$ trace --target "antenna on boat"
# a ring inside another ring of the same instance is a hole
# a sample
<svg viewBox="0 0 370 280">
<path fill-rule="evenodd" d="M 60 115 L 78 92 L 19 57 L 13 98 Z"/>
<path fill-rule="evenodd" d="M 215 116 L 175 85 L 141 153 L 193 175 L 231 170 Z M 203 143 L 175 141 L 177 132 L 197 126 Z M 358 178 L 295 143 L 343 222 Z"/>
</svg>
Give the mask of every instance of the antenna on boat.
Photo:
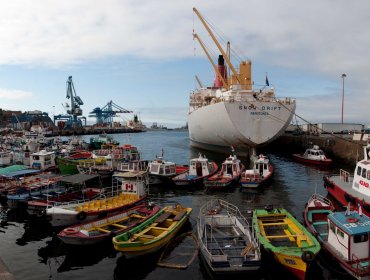
<svg viewBox="0 0 370 280">
<path fill-rule="evenodd" d="M 345 212 L 345 215 L 348 216 L 350 215 L 350 201 L 347 206 L 347 208 Z"/>
<path fill-rule="evenodd" d="M 362 208 L 359 202 L 358 205 L 358 212 L 361 217 L 362 217 Z"/>
</svg>

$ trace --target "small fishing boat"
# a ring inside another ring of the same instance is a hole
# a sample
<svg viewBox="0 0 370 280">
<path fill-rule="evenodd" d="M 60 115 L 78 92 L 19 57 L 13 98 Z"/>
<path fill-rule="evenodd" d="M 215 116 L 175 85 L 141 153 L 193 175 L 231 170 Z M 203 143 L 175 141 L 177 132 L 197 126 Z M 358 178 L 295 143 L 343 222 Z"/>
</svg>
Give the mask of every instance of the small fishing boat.
<svg viewBox="0 0 370 280">
<path fill-rule="evenodd" d="M 263 155 L 261 155 L 256 159 L 254 161 L 253 167 L 252 169 L 248 169 L 243 172 L 242 173 L 240 177 L 240 183 L 241 187 L 246 188 L 257 188 L 263 185 L 264 185 L 271 180 L 274 173 L 274 167 L 271 163 L 268 157 Z"/>
<path fill-rule="evenodd" d="M 217 274 L 227 274 L 251 272 L 255 272 L 259 270 L 261 266 L 261 256 L 259 240 L 254 234 L 246 218 L 242 215 L 237 207 L 223 200 L 218 199 L 209 201 L 202 206 L 199 213 L 197 227 L 197 234 L 200 245 L 201 256 L 212 273 Z"/>
<path fill-rule="evenodd" d="M 156 215 L 134 228 L 122 234 L 113 237 L 113 244 L 115 249 L 122 252 L 127 257 L 134 257 L 158 251 L 165 246 L 173 239 L 183 226 L 187 222 L 192 211 L 192 208 L 187 208 L 179 205 L 173 206 L 167 206 L 161 209 Z"/>
<path fill-rule="evenodd" d="M 245 167 L 237 157 L 235 154 L 233 154 L 226 158 L 222 163 L 220 171 L 213 175 L 209 177 L 204 181 L 204 185 L 206 186 L 208 190 L 215 189 L 225 189 L 225 187 L 229 187 L 232 183 L 240 179 L 241 173 L 244 171 Z"/>
<path fill-rule="evenodd" d="M 331 164 L 332 164 L 332 159 L 326 157 L 326 156 L 322 149 L 320 149 L 318 145 L 313 145 L 313 147 L 309 148 L 306 149 L 304 153 L 298 154 L 294 154 L 292 155 L 293 159 L 297 161 L 302 163 L 318 165 L 323 166 L 327 166 Z"/>
<path fill-rule="evenodd" d="M 147 204 L 149 205 L 140 205 L 124 211 L 118 214 L 94 221 L 68 227 L 58 233 L 58 237 L 65 243 L 71 245 L 90 245 L 99 243 L 127 231 L 143 222 L 157 213 L 161 207 Z"/>
<path fill-rule="evenodd" d="M 148 192 L 148 187 L 146 179 L 146 173 L 142 171 L 128 174 L 130 172 L 114 173 L 112 181 L 112 188 L 104 188 L 104 193 L 97 198 L 90 200 L 76 201 L 65 203 L 56 203 L 51 207 L 46 209 L 46 215 L 53 227 L 67 226 L 80 223 L 96 220 L 107 216 L 112 215 L 142 203 L 147 196 Z"/>
<path fill-rule="evenodd" d="M 9 191 L 7 195 L 7 203 L 9 208 L 16 208 L 22 204 L 27 205 L 27 201 L 38 199 L 43 199 L 49 196 L 66 193 L 67 189 L 59 184 L 61 176 L 56 174 L 48 173 L 40 173 L 40 174 L 28 177 L 23 180 L 20 186 L 13 191 Z"/>
<path fill-rule="evenodd" d="M 324 186 L 328 192 L 336 201 L 340 206 L 345 207 L 350 203 L 352 205 L 356 205 L 360 204 L 363 212 L 368 216 L 370 216 L 370 138 L 367 144 L 363 150 L 364 158 L 358 161 L 352 175 L 348 171 L 341 169 L 340 170 L 339 174 L 325 175 L 323 178 Z"/>
<path fill-rule="evenodd" d="M 40 217 L 44 217 L 46 213 L 46 208 L 51 207 L 56 204 L 66 203 L 71 202 L 79 201 L 90 200 L 97 198 L 102 194 L 104 190 L 101 185 L 100 179 L 98 175 L 90 174 L 75 174 L 73 175 L 66 175 L 60 178 L 59 184 L 63 186 L 67 191 L 63 193 L 59 192 L 35 199 L 27 201 L 27 211 L 30 216 Z"/>
<path fill-rule="evenodd" d="M 188 171 L 189 167 L 185 165 L 179 165 L 173 162 L 165 160 L 163 156 L 163 149 L 161 155 L 162 156 L 158 156 L 148 164 L 148 170 L 150 177 L 150 184 L 160 184 L 169 182 L 174 176 L 178 175 L 187 171 Z"/>
<path fill-rule="evenodd" d="M 347 207 L 347 211 L 336 211 L 329 200 L 317 194 L 313 194 L 306 206 L 304 212 L 304 217 L 305 223 L 309 231 L 316 236 L 324 251 L 335 263 L 339 264 L 342 268 L 356 279 L 370 279 L 370 255 L 369 251 L 370 247 L 368 239 L 370 232 L 370 218 L 362 213 L 361 206 L 355 211 L 350 210 L 350 203 Z"/>
<path fill-rule="evenodd" d="M 299 279 L 305 279 L 306 273 L 311 263 L 319 252 L 321 248 L 319 243 L 313 235 L 302 225 L 285 208 L 274 208 L 271 204 L 262 209 L 257 209 L 253 210 L 252 224 L 257 237 L 258 237 L 263 248 L 268 255 L 272 255 L 276 261 L 282 265 L 289 271 Z"/>
<path fill-rule="evenodd" d="M 218 165 L 214 162 L 209 160 L 205 157 L 200 154 L 198 158 L 190 159 L 189 170 L 174 177 L 172 179 L 175 185 L 180 186 L 189 186 L 202 185 L 205 180 L 216 173 L 218 169 Z"/>
</svg>

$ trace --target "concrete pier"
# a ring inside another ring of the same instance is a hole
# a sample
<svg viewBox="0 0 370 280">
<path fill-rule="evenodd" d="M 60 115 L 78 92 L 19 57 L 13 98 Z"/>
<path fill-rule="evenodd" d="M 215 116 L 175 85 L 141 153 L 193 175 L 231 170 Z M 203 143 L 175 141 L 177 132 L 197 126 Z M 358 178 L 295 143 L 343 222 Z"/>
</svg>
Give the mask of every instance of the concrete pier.
<svg viewBox="0 0 370 280">
<path fill-rule="evenodd" d="M 0 257 L 0 280 L 13 280 L 17 279 L 13 276 L 14 275 L 10 273 L 8 269 Z"/>
<path fill-rule="evenodd" d="M 365 140 L 358 141 L 352 140 L 353 135 L 327 134 L 323 134 L 319 136 L 313 135 L 293 135 L 288 133 L 283 135 L 267 147 L 269 149 L 292 153 L 297 153 L 304 152 L 306 148 L 311 147 L 314 145 L 318 145 L 325 153 L 329 157 L 347 164 L 355 166 L 358 160 L 364 159 L 363 147 L 367 145 L 367 141 Z"/>
</svg>

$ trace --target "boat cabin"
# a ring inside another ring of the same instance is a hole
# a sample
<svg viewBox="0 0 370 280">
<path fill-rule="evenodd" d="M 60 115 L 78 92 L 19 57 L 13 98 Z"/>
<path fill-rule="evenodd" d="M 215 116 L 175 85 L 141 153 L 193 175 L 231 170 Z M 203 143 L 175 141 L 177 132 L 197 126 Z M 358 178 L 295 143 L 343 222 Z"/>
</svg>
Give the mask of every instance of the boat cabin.
<svg viewBox="0 0 370 280">
<path fill-rule="evenodd" d="M 199 155 L 199 157 L 190 160 L 189 171 L 189 176 L 193 176 L 200 177 L 209 175 L 209 166 L 208 159 L 204 157 L 201 155 Z"/>
<path fill-rule="evenodd" d="M 55 152 L 51 151 L 52 152 L 49 152 L 45 150 L 41 150 L 41 151 L 34 153 L 33 152 L 30 156 L 30 167 L 34 169 L 45 170 L 56 167 L 55 158 Z"/>
<path fill-rule="evenodd" d="M 112 177 L 112 190 L 113 192 L 129 194 L 136 195 L 137 197 L 141 197 L 146 196 L 149 192 L 149 187 L 148 189 L 149 184 L 148 175 L 146 171 L 137 171 L 133 172 L 115 172 Z"/>
<path fill-rule="evenodd" d="M 255 160 L 253 169 L 246 170 L 245 173 L 246 177 L 248 177 L 252 175 L 259 175 L 262 179 L 270 174 L 270 166 L 268 157 L 264 156 L 265 155 L 261 155 L 258 157 L 259 158 Z"/>
<path fill-rule="evenodd" d="M 239 173 L 240 175 L 240 160 L 235 157 L 237 156 L 233 155 L 231 155 L 227 158 L 226 158 L 224 162 L 222 163 L 221 172 L 222 173 L 224 177 L 233 177 L 238 175 Z"/>
<path fill-rule="evenodd" d="M 353 260 L 358 262 L 358 259 L 365 259 L 370 257 L 369 235 L 370 233 L 370 218 L 365 215 L 361 215 L 355 211 L 353 212 L 342 211 L 340 212 L 334 212 L 328 215 L 328 224 L 329 228 L 328 233 L 328 244 L 334 248 L 345 260 L 349 261 Z"/>
<path fill-rule="evenodd" d="M 358 162 L 355 169 L 354 175 L 353 177 L 352 188 L 361 193 L 367 196 L 370 196 L 370 145 L 368 144 L 364 149 L 364 159 Z M 341 170 L 341 176 L 344 181 L 348 182 L 350 177 L 348 172 Z"/>
<path fill-rule="evenodd" d="M 158 158 L 149 163 L 149 173 L 152 175 L 173 176 L 176 175 L 176 164 L 172 162 L 166 161 L 161 157 L 156 157 Z"/>
<path fill-rule="evenodd" d="M 326 158 L 326 157 L 322 149 L 320 149 L 318 145 L 314 145 L 312 148 L 308 148 L 302 156 L 308 159 L 319 160 L 325 160 Z"/>
</svg>

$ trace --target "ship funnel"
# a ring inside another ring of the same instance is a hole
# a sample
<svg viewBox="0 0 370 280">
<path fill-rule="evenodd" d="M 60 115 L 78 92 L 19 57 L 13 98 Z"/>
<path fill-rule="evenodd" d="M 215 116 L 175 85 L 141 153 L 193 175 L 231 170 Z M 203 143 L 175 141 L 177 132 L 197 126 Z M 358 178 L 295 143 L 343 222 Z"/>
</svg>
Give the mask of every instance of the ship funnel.
<svg viewBox="0 0 370 280">
<path fill-rule="evenodd" d="M 227 78 L 227 73 L 223 55 L 219 55 L 218 60 L 218 65 L 217 67 L 218 71 L 226 82 Z M 214 84 L 215 87 L 222 87 L 224 86 L 222 81 L 219 77 L 217 73 L 215 73 L 215 77 Z"/>
</svg>

